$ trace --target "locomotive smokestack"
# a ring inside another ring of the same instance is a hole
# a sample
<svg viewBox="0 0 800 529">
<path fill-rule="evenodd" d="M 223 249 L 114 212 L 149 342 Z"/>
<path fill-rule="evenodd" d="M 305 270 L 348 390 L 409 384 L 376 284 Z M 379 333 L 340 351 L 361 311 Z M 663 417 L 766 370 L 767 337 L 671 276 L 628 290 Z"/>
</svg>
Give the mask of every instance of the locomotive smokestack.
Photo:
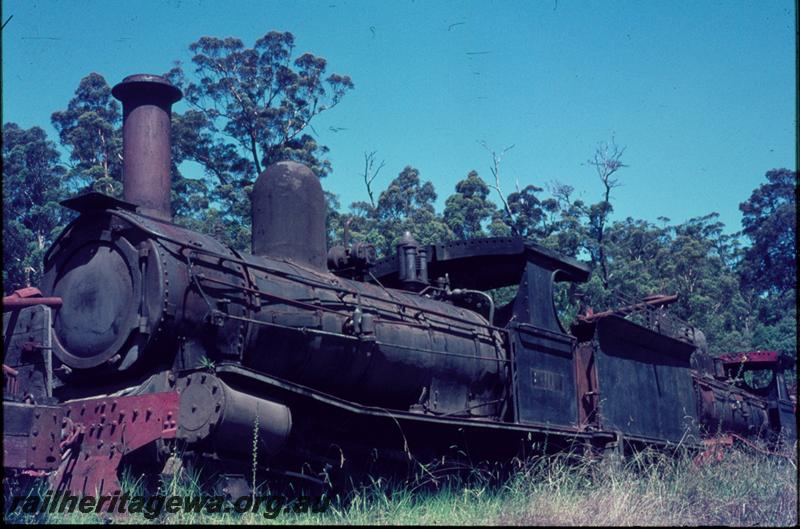
<svg viewBox="0 0 800 529">
<path fill-rule="evenodd" d="M 182 92 L 160 75 L 138 74 L 127 77 L 112 89 L 112 94 L 123 103 L 123 173 L 124 199 L 139 206 L 142 212 L 166 220 L 171 219 L 170 195 L 171 191 L 171 142 L 170 138 L 171 124 L 171 105 L 181 99 Z"/>
<path fill-rule="evenodd" d="M 322 271 L 327 271 L 326 232 L 326 204 L 319 178 L 306 166 L 296 162 L 287 161 L 274 164 L 263 171 L 255 183 L 251 197 L 252 203 L 252 254 L 257 255 L 267 255 L 286 258 Z"/>
</svg>

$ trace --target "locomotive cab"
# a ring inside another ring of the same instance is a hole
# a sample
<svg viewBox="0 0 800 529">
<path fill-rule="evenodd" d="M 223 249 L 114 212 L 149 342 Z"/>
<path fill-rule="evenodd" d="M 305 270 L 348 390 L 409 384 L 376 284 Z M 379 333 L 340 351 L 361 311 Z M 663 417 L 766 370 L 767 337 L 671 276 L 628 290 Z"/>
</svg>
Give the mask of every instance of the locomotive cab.
<svg viewBox="0 0 800 529">
<path fill-rule="evenodd" d="M 705 363 L 707 375 L 733 389 L 739 413 L 734 409 L 729 412 L 716 410 L 707 414 L 715 413 L 726 420 L 728 429 L 749 434 L 755 429 L 774 437 L 796 438 L 796 388 L 790 388 L 786 381 L 785 372 L 795 367 L 795 361 L 791 358 L 774 351 L 752 351 L 754 352 L 725 354 L 716 358 L 708 358 Z M 720 391 L 714 392 L 706 389 L 706 394 L 715 396 L 713 401 L 718 408 L 725 408 L 726 397 Z M 753 421 L 753 417 L 758 419 L 757 423 Z"/>
</svg>

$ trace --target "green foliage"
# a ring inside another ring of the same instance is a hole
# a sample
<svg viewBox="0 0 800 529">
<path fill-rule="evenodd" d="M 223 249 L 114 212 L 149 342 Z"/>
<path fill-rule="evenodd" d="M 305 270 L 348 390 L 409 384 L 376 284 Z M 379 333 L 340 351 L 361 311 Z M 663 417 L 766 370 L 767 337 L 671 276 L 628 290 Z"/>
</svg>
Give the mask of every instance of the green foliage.
<svg viewBox="0 0 800 529">
<path fill-rule="evenodd" d="M 208 358 L 207 356 L 203 355 L 200 359 L 200 365 L 201 367 L 210 371 L 213 371 L 215 367 L 215 362 Z"/>
<path fill-rule="evenodd" d="M 499 211 L 499 218 L 510 230 L 499 229 L 495 224 L 495 230 L 505 232 L 516 233 L 520 236 L 538 240 L 546 240 L 558 227 L 558 203 L 553 197 L 541 201 L 537 195 L 544 189 L 533 185 L 529 185 L 521 190 L 509 194 L 506 201 L 511 215 L 505 210 Z"/>
<path fill-rule="evenodd" d="M 361 241 L 374 244 L 380 255 L 389 255 L 394 253 L 396 244 L 406 231 L 410 231 L 419 244 L 425 245 L 453 239 L 454 235 L 442 216 L 435 211 L 434 203 L 437 196 L 432 182 L 421 182 L 418 170 L 410 166 L 406 166 L 397 177 L 390 182 L 386 190 L 381 193 L 375 207 L 366 202 L 356 202 L 351 205 L 351 215 L 339 215 L 331 219 L 335 223 L 332 227 L 334 241 L 342 241 L 343 235 L 344 223 L 348 223 L 348 230 L 352 241 Z"/>
<path fill-rule="evenodd" d="M 67 108 L 53 113 L 51 117 L 52 124 L 58 132 L 61 143 L 69 152 L 70 168 L 68 179 L 72 191 L 83 191 L 91 189 L 115 196 L 121 196 L 122 158 L 122 144 L 120 104 L 111 96 L 111 89 L 101 74 L 91 73 L 81 80 L 73 98 L 69 102 Z"/>
<path fill-rule="evenodd" d="M 43 269 L 42 261 L 44 254 L 68 219 L 69 214 L 57 203 L 65 198 L 64 183 L 66 170 L 59 162 L 59 154 L 42 129 L 36 126 L 26 130 L 13 123 L 6 123 L 3 127 L 3 277 L 4 291 L 9 292 L 29 284 L 37 286 Z"/>
<path fill-rule="evenodd" d="M 752 323 L 752 344 L 755 349 L 780 351 L 795 358 L 797 354 L 797 313 L 794 301 L 797 293 L 793 291 L 778 295 L 756 299 L 754 304 L 756 309 L 751 316 Z"/>
<path fill-rule="evenodd" d="M 482 226 L 496 213 L 496 207 L 488 198 L 490 189 L 474 169 L 468 175 L 466 179 L 456 183 L 456 192 L 447 199 L 443 215 L 444 221 L 458 239 L 478 238 L 487 236 Z"/>
<path fill-rule="evenodd" d="M 680 225 L 660 227 L 644 221 L 631 219 L 615 222 L 606 228 L 605 241 L 608 276 L 608 289 L 598 278 L 591 280 L 582 291 L 594 308 L 614 305 L 614 293 L 620 293 L 630 299 L 639 299 L 647 295 L 659 293 L 678 294 L 678 301 L 672 308 L 673 313 L 700 328 L 707 334 L 712 353 L 737 350 L 750 344 L 750 336 L 747 330 L 748 305 L 739 288 L 739 279 L 731 265 L 734 259 L 735 249 L 730 237 L 723 234 L 723 225 L 717 221 L 718 214 L 711 214 Z"/>
<path fill-rule="evenodd" d="M 754 190 L 749 199 L 741 204 L 743 233 L 751 241 L 751 245 L 745 250 L 741 265 L 742 278 L 746 287 L 754 289 L 757 293 L 782 294 L 796 289 L 796 226 L 797 212 L 796 195 L 798 191 L 797 172 L 786 169 L 772 170 L 766 173 L 767 182 Z"/>
<path fill-rule="evenodd" d="M 323 176 L 330 171 L 330 163 L 320 157 L 328 150 L 317 145 L 305 132 L 311 120 L 320 113 L 338 104 L 347 91 L 354 87 L 349 76 L 334 74 L 324 77 L 327 65 L 325 59 L 306 52 L 293 60 L 294 36 L 288 32 L 271 31 L 256 41 L 252 48 L 246 48 L 240 39 L 205 37 L 190 45 L 197 80 L 186 83 L 180 64 L 167 75 L 184 89 L 186 100 L 208 119 L 207 128 L 233 141 L 238 155 L 252 163 L 243 176 L 258 174 L 265 167 L 278 161 L 293 160 L 309 164 L 318 175 Z"/>
<path fill-rule="evenodd" d="M 781 351 L 796 358 L 797 345 L 796 294 L 797 265 L 796 256 L 796 229 L 798 181 L 796 172 L 785 169 L 773 169 L 766 173 L 767 182 L 755 189 L 748 200 L 739 206 L 743 214 L 742 233 L 752 243 L 740 252 L 741 256 L 738 266 L 743 292 L 748 300 L 748 307 L 751 312 L 752 343 L 755 348 Z"/>
<path fill-rule="evenodd" d="M 434 203 L 437 197 L 433 184 L 429 181 L 421 183 L 418 170 L 410 166 L 406 166 L 400 174 L 391 182 L 386 190 L 380 194 L 375 217 L 381 222 L 394 221 L 401 221 L 411 217 L 420 210 L 434 211 Z"/>
<path fill-rule="evenodd" d="M 177 220 L 216 237 L 239 250 L 248 249 L 250 236 L 250 194 L 255 178 L 270 164 L 288 159 L 306 164 L 321 178 L 331 171 L 330 162 L 324 157 L 328 150 L 307 133 L 314 117 L 338 104 L 353 84 L 348 76 L 335 73 L 325 76 L 326 60 L 306 52 L 293 60 L 294 37 L 291 33 L 272 31 L 257 40 L 251 49 L 238 38 L 203 37 L 189 46 L 194 67 L 193 76 L 188 77 L 179 63 L 166 76 L 184 91 L 185 99 L 193 108 L 183 114 L 173 114 L 173 206 Z M 204 170 L 204 178 L 189 180 L 182 176 L 178 168 L 185 161 L 198 163 Z"/>
</svg>

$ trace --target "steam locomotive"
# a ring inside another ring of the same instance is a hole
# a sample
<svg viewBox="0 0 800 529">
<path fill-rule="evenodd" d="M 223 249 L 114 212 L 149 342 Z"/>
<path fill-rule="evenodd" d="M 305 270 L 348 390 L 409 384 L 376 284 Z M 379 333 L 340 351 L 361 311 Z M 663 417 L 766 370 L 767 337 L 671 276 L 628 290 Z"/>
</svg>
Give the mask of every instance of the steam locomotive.
<svg viewBox="0 0 800 529">
<path fill-rule="evenodd" d="M 124 104 L 124 201 L 92 191 L 62 203 L 79 214 L 47 251 L 41 291 L 26 288 L 4 299 L 4 465 L 6 472 L 49 476 L 54 486 L 77 493 L 118 490 L 117 470 L 123 457 L 144 457 L 162 466 L 175 463 L 177 450 L 235 470 L 257 464 L 286 474 L 314 478 L 326 467 L 368 468 L 381 459 L 403 464 L 455 451 L 472 459 L 514 456 L 535 442 L 558 450 L 575 444 L 599 450 L 643 446 L 699 446 L 703 438 L 722 433 L 778 439 L 796 439 L 795 410 L 783 377 L 787 359 L 769 351 L 711 359 L 701 331 L 668 315 L 666 307 L 675 297 L 655 296 L 600 313 L 581 315 L 569 330 L 563 327 L 554 304 L 554 283 L 587 281 L 587 266 L 522 238 L 492 238 L 421 246 L 407 233 L 391 256 L 378 261 L 373 247 L 360 243 L 326 249 L 325 202 L 319 180 L 306 166 L 286 161 L 268 167 L 256 180 L 252 194 L 252 254 L 239 252 L 210 237 L 170 222 L 170 112 L 182 93 L 160 76 L 127 76 L 111 93 Z M 487 291 L 515 285 L 517 295 L 499 307 Z"/>
</svg>

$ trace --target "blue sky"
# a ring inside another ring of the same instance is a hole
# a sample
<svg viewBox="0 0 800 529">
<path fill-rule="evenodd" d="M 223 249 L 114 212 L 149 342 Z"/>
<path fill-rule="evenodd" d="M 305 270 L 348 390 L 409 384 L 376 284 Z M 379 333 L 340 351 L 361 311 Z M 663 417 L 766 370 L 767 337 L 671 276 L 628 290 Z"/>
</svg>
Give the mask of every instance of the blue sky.
<svg viewBox="0 0 800 529">
<path fill-rule="evenodd" d="M 623 186 L 614 190 L 615 218 L 634 217 L 654 221 L 662 215 L 678 223 L 716 210 L 731 232 L 741 227 L 738 206 L 774 167 L 796 168 L 796 131 L 795 6 L 793 0 L 729 1 L 460 1 L 234 1 L 176 0 L 159 2 L 3 0 L 3 21 L 14 15 L 2 33 L 3 121 L 42 126 L 55 141 L 49 114 L 65 107 L 82 77 L 94 70 L 113 84 L 132 73 L 164 73 L 176 59 L 190 67 L 188 45 L 204 35 L 240 37 L 248 46 L 273 28 L 295 34 L 298 54 L 307 51 L 327 58 L 330 72 L 351 75 L 356 87 L 340 104 L 313 122 L 320 143 L 329 146 L 333 172 L 322 185 L 339 196 L 343 205 L 368 198 L 360 178 L 364 151 L 378 151 L 377 158 L 387 162 L 375 184 L 381 189 L 408 164 L 436 185 L 440 209 L 456 183 L 472 169 L 489 179 L 490 157 L 478 140 L 500 150 L 513 144 L 501 165 L 504 192 L 511 192 L 516 182 L 544 187 L 553 180 L 572 185 L 585 200 L 598 201 L 602 188 L 588 160 L 599 141 L 615 139 L 626 150 L 623 161 L 630 166 L 618 173 Z"/>
</svg>

